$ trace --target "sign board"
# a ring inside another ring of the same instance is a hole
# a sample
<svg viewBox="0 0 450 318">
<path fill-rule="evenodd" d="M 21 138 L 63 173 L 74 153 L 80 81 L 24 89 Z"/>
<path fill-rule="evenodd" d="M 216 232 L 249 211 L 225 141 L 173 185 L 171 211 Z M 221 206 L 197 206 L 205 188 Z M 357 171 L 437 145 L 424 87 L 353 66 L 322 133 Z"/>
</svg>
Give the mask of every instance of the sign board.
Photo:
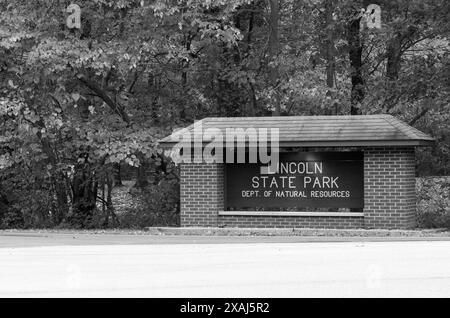
<svg viewBox="0 0 450 318">
<path fill-rule="evenodd" d="M 236 209 L 245 208 L 275 208 L 279 207 L 332 208 L 364 208 L 364 165 L 362 152 L 290 152 L 280 154 L 279 162 L 275 171 L 270 171 L 266 165 L 255 163 L 244 163 L 226 164 L 225 188 L 226 194 L 226 208 Z"/>
</svg>

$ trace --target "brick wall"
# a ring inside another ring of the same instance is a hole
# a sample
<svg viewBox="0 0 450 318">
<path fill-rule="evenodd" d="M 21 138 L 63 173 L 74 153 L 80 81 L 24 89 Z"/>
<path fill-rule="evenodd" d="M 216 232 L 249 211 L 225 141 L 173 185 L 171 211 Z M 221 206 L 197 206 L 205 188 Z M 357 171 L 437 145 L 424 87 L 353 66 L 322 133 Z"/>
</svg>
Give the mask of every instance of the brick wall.
<svg viewBox="0 0 450 318">
<path fill-rule="evenodd" d="M 364 217 L 331 217 L 289 216 L 219 216 L 219 226 L 233 227 L 262 228 L 269 228 L 273 227 L 282 228 L 334 228 L 341 229 L 364 228 Z"/>
<path fill-rule="evenodd" d="M 415 226 L 415 153 L 414 148 L 369 148 L 365 149 L 364 161 L 365 177 L 365 195 L 364 222 L 366 228 L 409 228 Z"/>
<path fill-rule="evenodd" d="M 218 227 L 218 211 L 224 210 L 224 168 L 223 164 L 187 163 L 183 163 L 180 167 L 180 174 L 181 180 L 180 182 L 181 226 Z"/>
<path fill-rule="evenodd" d="M 291 228 L 295 227 L 322 228 L 407 228 L 415 226 L 415 157 L 414 148 L 405 148 L 397 147 L 391 148 L 378 147 L 364 149 L 364 171 L 365 200 L 364 217 L 337 217 L 323 216 L 319 217 L 299 216 L 219 216 L 218 212 L 224 209 L 224 164 L 189 163 L 181 165 L 181 226 L 214 227 L 218 226 L 237 227 L 270 227 Z"/>
</svg>

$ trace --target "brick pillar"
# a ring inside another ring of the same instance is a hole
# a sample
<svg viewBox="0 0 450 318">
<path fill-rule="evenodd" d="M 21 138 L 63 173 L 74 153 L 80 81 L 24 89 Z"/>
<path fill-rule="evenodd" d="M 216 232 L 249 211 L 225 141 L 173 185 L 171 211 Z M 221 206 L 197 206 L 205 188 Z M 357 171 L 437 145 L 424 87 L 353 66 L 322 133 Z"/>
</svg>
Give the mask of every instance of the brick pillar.
<svg viewBox="0 0 450 318">
<path fill-rule="evenodd" d="M 181 214 L 181 227 L 195 226 L 204 227 L 218 227 L 218 211 L 224 210 L 224 165 L 215 163 L 210 164 L 202 163 L 182 163 L 180 167 L 181 182 L 180 186 Z"/>
<path fill-rule="evenodd" d="M 365 195 L 364 222 L 366 228 L 410 228 L 415 226 L 415 149 L 412 147 L 374 147 L 364 149 L 364 171 Z"/>
</svg>

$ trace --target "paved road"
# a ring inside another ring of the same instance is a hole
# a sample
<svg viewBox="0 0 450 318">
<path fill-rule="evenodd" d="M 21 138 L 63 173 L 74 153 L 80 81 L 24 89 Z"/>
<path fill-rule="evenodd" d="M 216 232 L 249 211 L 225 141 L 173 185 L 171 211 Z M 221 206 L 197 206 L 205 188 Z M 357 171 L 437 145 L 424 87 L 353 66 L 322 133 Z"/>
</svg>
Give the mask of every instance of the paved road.
<svg viewBox="0 0 450 318">
<path fill-rule="evenodd" d="M 0 247 L 0 297 L 20 296 L 25 297 L 374 297 L 450 297 L 450 242 L 441 241 L 403 242 L 268 243 L 262 244 L 246 242 L 239 244 L 207 244 L 178 244 L 74 245 L 30 247 Z"/>
</svg>

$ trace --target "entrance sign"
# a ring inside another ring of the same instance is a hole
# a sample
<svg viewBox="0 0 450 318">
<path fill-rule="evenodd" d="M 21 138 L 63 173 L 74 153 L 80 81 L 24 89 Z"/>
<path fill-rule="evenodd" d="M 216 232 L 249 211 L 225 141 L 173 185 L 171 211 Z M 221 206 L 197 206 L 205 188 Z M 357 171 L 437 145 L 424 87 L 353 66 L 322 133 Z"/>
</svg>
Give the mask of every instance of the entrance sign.
<svg viewBox="0 0 450 318">
<path fill-rule="evenodd" d="M 280 154 L 279 162 L 274 170 L 262 164 L 225 164 L 226 174 L 226 209 L 252 208 L 274 208 L 278 207 L 305 208 L 364 208 L 364 168 L 362 152 L 286 152 Z"/>
<path fill-rule="evenodd" d="M 180 223 L 182 227 L 309 228 L 371 229 L 376 228 L 394 229 L 401 228 L 406 229 L 413 228 L 416 222 L 415 165 L 415 147 L 432 146 L 435 139 L 390 115 L 380 115 L 232 117 L 207 117 L 160 140 L 160 146 L 169 151 L 177 148 L 181 139 L 186 147 L 191 147 L 192 161 L 180 161 Z M 258 151 L 259 158 L 252 160 L 252 149 L 270 144 L 270 150 L 262 151 L 273 159 L 264 161 Z M 236 132 L 236 138 L 231 142 L 215 144 L 212 152 L 211 142 L 218 140 L 230 130 Z M 258 132 L 277 130 L 277 157 L 273 156 L 272 138 Z M 209 138 L 207 134 L 202 134 L 201 142 L 195 142 L 199 133 L 195 131 L 199 121 L 205 132 L 215 132 L 215 138 Z M 211 154 L 220 159 L 230 153 L 239 160 L 206 160 L 204 154 Z M 239 149 L 243 152 L 244 163 L 239 158 Z"/>
</svg>

